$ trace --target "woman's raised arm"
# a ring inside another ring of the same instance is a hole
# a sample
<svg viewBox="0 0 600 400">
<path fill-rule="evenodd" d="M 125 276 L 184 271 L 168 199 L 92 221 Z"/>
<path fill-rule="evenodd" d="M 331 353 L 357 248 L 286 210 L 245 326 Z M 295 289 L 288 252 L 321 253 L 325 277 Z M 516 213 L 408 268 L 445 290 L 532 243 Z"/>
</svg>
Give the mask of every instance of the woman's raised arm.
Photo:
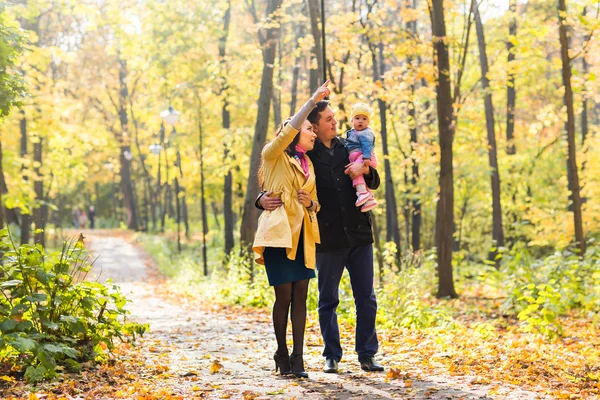
<svg viewBox="0 0 600 400">
<path fill-rule="evenodd" d="M 313 95 L 303 106 L 290 120 L 289 122 L 276 137 L 263 148 L 262 155 L 264 159 L 273 159 L 281 155 L 292 142 L 297 133 L 301 130 L 302 125 L 312 110 L 316 107 L 316 103 L 322 100 L 330 94 L 330 91 L 328 87 L 329 81 L 328 79 Z"/>
</svg>

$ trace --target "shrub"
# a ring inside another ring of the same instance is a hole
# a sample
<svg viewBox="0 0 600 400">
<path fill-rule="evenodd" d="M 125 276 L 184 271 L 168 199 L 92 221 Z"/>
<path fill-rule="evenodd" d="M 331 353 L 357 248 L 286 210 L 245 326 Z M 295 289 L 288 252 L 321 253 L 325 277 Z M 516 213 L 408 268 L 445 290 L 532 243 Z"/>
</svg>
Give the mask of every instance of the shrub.
<svg viewBox="0 0 600 400">
<path fill-rule="evenodd" d="M 395 246 L 386 245 L 386 251 L 385 258 L 387 263 L 391 263 L 389 272 L 385 277 L 385 284 L 378 291 L 377 295 L 379 308 L 378 317 L 386 326 L 408 328 L 428 328 L 440 326 L 452 326 L 456 323 L 448 309 L 439 304 L 434 304 L 428 300 L 434 287 L 433 283 L 436 282 L 435 255 L 432 251 L 424 256 L 419 253 L 410 253 L 400 260 L 400 267 L 396 266 Z"/>
<path fill-rule="evenodd" d="M 135 340 L 135 336 L 143 334 L 147 327 L 136 323 L 127 322 L 125 318 L 128 312 L 124 308 L 126 300 L 116 286 L 84 280 L 91 268 L 82 240 L 65 242 L 60 252 L 48 256 L 41 245 L 27 245 L 15 246 L 6 229 L 0 231 L 0 250 L 1 254 L 0 279 L 0 361 L 23 373 L 27 381 L 34 382 L 54 377 L 61 369 L 78 370 L 82 362 L 92 360 L 103 361 L 114 347 L 114 339 L 125 341 L 129 335 Z"/>
<path fill-rule="evenodd" d="M 516 314 L 522 323 L 524 331 L 537 331 L 548 337 L 553 338 L 562 334 L 562 326 L 558 317 L 571 310 L 595 313 L 600 312 L 600 248 L 590 246 L 583 260 L 578 253 L 567 250 L 555 253 L 543 259 L 536 260 L 531 257 L 525 248 L 514 249 L 509 253 L 506 261 L 504 277 L 501 283 L 507 290 L 507 297 L 503 307 L 507 312 Z"/>
</svg>

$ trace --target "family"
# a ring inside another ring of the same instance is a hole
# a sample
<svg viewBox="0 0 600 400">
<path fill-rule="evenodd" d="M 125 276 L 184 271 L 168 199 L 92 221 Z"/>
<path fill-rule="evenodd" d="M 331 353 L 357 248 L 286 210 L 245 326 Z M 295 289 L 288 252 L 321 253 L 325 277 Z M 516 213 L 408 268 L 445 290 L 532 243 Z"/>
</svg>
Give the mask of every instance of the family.
<svg viewBox="0 0 600 400">
<path fill-rule="evenodd" d="M 380 183 L 374 150 L 375 138 L 369 126 L 372 111 L 367 104 L 359 103 L 352 107 L 350 119 L 353 126 L 344 139 L 337 137 L 337 121 L 333 110 L 326 99 L 330 93 L 327 80 L 312 96 L 294 116 L 284 121 L 277 129 L 275 138 L 266 144 L 262 152 L 262 164 L 258 176 L 262 190 L 255 205 L 264 210 L 260 217 L 253 247 L 257 262 L 264 265 L 270 285 L 274 287 L 275 295 L 272 317 L 277 346 L 274 356 L 275 368 L 280 374 L 306 378 L 303 356 L 307 293 L 310 279 L 317 277 L 319 294 L 318 309 L 320 327 L 324 344 L 324 373 L 337 373 L 342 354 L 336 310 L 339 303 L 338 291 L 344 268 L 348 269 L 356 310 L 355 348 L 362 369 L 366 371 L 384 371 L 374 357 L 378 350 L 376 319 L 377 304 L 373 286 L 373 237 L 369 212 L 378 205 L 370 189 L 377 189 Z M 285 340 L 289 316 L 292 326 L 293 350 L 289 351 Z"/>
</svg>

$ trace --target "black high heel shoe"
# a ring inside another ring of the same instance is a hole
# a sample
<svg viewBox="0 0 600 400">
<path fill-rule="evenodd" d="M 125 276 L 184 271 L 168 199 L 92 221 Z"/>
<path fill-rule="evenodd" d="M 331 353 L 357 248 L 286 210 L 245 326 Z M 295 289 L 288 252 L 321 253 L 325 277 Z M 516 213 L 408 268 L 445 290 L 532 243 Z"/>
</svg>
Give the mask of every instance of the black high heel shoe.
<svg viewBox="0 0 600 400">
<path fill-rule="evenodd" d="M 292 370 L 290 364 L 290 358 L 288 355 L 282 356 L 275 353 L 273 357 L 273 358 L 275 362 L 275 373 L 279 370 L 281 375 L 288 375 L 292 374 Z"/>
<path fill-rule="evenodd" d="M 305 372 L 303 360 L 303 355 L 301 354 L 293 354 L 289 359 L 292 373 L 298 378 L 308 378 L 308 374 Z"/>
</svg>

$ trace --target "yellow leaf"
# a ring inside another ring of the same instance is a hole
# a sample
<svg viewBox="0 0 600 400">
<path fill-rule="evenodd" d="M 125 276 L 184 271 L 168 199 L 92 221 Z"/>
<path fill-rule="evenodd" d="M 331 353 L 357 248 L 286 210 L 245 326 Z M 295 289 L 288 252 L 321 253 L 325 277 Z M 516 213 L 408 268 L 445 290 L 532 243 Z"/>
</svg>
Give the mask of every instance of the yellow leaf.
<svg viewBox="0 0 600 400">
<path fill-rule="evenodd" d="M 391 379 L 399 379 L 401 376 L 402 375 L 400 369 L 390 368 L 386 375 L 386 379 L 390 380 Z"/>
<path fill-rule="evenodd" d="M 210 367 L 210 373 L 213 374 L 214 374 L 220 371 L 223 367 L 223 365 L 217 360 L 213 360 L 213 361 Z"/>
</svg>

